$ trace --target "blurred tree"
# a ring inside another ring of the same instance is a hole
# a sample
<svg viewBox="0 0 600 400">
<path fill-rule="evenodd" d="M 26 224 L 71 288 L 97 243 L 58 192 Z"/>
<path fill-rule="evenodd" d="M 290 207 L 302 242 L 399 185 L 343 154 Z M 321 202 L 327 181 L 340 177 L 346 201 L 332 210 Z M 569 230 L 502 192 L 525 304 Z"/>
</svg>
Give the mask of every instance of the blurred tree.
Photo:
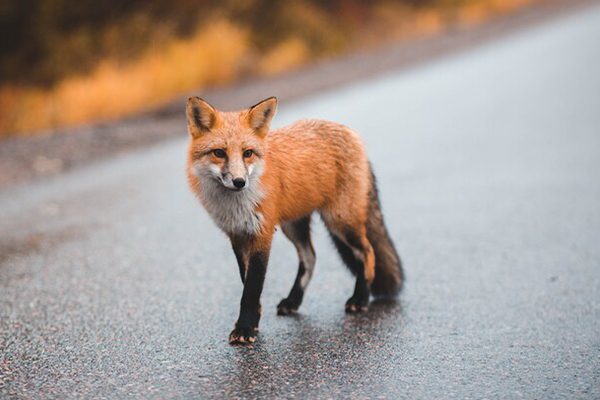
<svg viewBox="0 0 600 400">
<path fill-rule="evenodd" d="M 262 52 L 290 38 L 303 40 L 313 53 L 335 53 L 345 48 L 344 37 L 363 19 L 368 18 L 369 11 L 375 2 L 371 0 L 132 0 L 5 0 L 0 3 L 0 84 L 7 81 L 48 86 L 69 75 L 87 73 L 101 60 L 108 57 L 126 62 L 138 56 L 150 46 L 159 45 L 171 36 L 184 37 L 194 31 L 198 24 L 209 21 L 215 15 L 231 19 L 239 25 L 248 27 L 252 34 L 251 39 L 257 50 Z M 440 3 L 446 7 L 455 5 L 466 0 L 378 0 L 385 2 L 400 3 L 416 7 Z"/>
<path fill-rule="evenodd" d="M 97 62 L 106 57 L 134 58 L 156 39 L 156 33 L 164 35 L 157 27 L 167 26 L 173 35 L 188 35 L 197 24 L 199 11 L 214 2 L 185 0 L 105 0 L 101 1 L 87 0 L 24 0 L 14 1 L 8 0 L 0 2 L 0 82 L 8 81 L 49 85 L 68 75 L 88 72 Z M 110 41 L 110 35 L 119 39 Z"/>
</svg>

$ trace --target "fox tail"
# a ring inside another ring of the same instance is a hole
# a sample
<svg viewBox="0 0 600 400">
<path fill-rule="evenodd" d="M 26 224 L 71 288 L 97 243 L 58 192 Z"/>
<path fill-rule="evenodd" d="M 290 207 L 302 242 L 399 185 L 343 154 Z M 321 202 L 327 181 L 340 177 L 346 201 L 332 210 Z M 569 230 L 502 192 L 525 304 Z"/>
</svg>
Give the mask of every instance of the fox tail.
<svg viewBox="0 0 600 400">
<path fill-rule="evenodd" d="M 401 261 L 384 223 L 375 176 L 371 166 L 371 188 L 369 192 L 369 198 L 368 219 L 366 227 L 367 231 L 367 237 L 375 253 L 375 276 L 372 285 L 372 292 L 375 297 L 387 297 L 397 295 L 402 287 L 404 279 L 404 274 Z"/>
</svg>

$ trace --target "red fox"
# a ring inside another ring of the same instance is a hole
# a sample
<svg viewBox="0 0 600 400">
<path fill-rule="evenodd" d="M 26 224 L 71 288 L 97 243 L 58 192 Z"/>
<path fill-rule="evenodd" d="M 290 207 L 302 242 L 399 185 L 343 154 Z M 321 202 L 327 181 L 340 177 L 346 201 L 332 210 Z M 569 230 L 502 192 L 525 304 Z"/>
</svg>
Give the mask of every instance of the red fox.
<svg viewBox="0 0 600 400">
<path fill-rule="evenodd" d="M 297 312 L 313 273 L 316 258 L 310 236 L 311 213 L 319 212 L 342 259 L 356 278 L 354 293 L 346 303 L 345 310 L 350 313 L 366 311 L 371 293 L 376 296 L 393 296 L 399 292 L 403 281 L 403 272 L 400 259 L 384 224 L 375 179 L 361 140 L 355 132 L 340 124 L 318 120 L 304 120 L 270 132 L 270 123 L 277 110 L 277 99 L 271 97 L 245 110 L 237 112 L 220 112 L 198 97 L 188 99 L 186 113 L 190 137 L 187 167 L 189 185 L 218 227 L 228 235 L 239 267 L 243 288 L 239 317 L 229 337 L 229 343 L 250 343 L 255 341 L 261 313 L 260 299 L 274 232 L 278 225 L 297 250 L 299 261 L 297 276 L 289 295 L 280 302 L 277 308 L 279 316 Z"/>
</svg>

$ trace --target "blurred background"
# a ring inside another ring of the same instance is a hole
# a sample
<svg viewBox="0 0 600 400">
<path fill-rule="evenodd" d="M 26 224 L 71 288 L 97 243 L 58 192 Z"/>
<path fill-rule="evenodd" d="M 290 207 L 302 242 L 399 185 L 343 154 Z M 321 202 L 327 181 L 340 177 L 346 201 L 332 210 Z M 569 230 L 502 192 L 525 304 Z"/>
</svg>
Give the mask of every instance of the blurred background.
<svg viewBox="0 0 600 400">
<path fill-rule="evenodd" d="M 95 121 L 116 118 L 157 108 L 184 94 L 209 86 L 228 84 L 257 77 L 269 77 L 347 53 L 376 47 L 388 43 L 426 37 L 448 30 L 477 25 L 492 17 L 513 12 L 533 3 L 549 2 L 545 0 L 297 0 L 280 1 L 260 0 L 106 0 L 102 1 L 36 0 L 0 1 L 0 137 L 45 132 Z"/>
</svg>

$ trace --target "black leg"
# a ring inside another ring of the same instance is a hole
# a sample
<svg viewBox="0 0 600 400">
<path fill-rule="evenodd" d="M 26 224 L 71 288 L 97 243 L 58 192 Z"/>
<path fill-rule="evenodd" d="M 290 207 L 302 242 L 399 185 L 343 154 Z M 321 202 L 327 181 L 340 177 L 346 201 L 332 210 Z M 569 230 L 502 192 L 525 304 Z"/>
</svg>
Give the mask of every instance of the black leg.
<svg viewBox="0 0 600 400">
<path fill-rule="evenodd" d="M 301 304 L 307 287 L 312 277 L 316 259 L 314 249 L 311 242 L 310 235 L 310 222 L 311 218 L 310 215 L 295 221 L 288 222 L 281 224 L 283 232 L 286 236 L 294 245 L 297 251 L 299 259 L 298 271 L 292 288 L 288 296 L 282 300 L 277 307 L 277 311 L 278 315 L 288 315 L 297 311 Z"/>
<path fill-rule="evenodd" d="M 261 251 L 250 254 L 248 266 L 245 278 L 243 294 L 242 296 L 239 317 L 234 329 L 229 336 L 230 343 L 236 343 L 255 342 L 256 328 L 259 322 L 261 310 L 260 301 L 269 255 L 268 251 Z"/>
<path fill-rule="evenodd" d="M 365 276 L 365 272 L 364 261 L 355 254 L 363 254 L 364 250 L 356 236 L 349 234 L 344 240 L 340 239 L 337 235 L 330 231 L 331 237 L 340 255 L 345 263 L 352 273 L 356 275 L 356 281 L 353 295 L 347 301 L 345 307 L 346 312 L 353 313 L 367 310 L 370 296 L 370 290 L 368 282 Z"/>
<path fill-rule="evenodd" d="M 242 283 L 245 281 L 246 269 L 245 255 L 244 246 L 232 240 L 232 247 L 235 255 L 239 270 Z"/>
<path fill-rule="evenodd" d="M 356 283 L 353 295 L 347 301 L 345 307 L 346 312 L 352 313 L 359 312 L 367 310 L 370 296 L 370 291 L 368 283 L 365 277 L 364 270 L 364 265 L 362 261 L 357 264 L 360 264 L 357 269 Z"/>
<path fill-rule="evenodd" d="M 282 299 L 277 307 L 277 311 L 278 315 L 288 315 L 293 313 L 297 311 L 302 302 L 304 294 L 304 288 L 302 284 L 302 280 L 307 272 L 303 262 L 300 261 L 297 275 L 292 288 L 287 298 Z"/>
</svg>

